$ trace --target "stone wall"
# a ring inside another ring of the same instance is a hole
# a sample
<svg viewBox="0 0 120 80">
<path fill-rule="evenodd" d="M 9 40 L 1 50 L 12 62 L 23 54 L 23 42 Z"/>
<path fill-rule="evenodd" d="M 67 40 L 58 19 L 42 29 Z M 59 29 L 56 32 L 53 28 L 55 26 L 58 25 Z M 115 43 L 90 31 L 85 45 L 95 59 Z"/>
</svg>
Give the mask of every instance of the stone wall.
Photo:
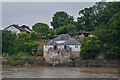
<svg viewBox="0 0 120 80">
<path fill-rule="evenodd" d="M 71 49 L 67 48 L 68 49 L 49 49 L 47 53 L 47 57 L 51 58 L 50 59 L 50 63 L 55 63 L 56 64 L 66 62 L 66 61 L 70 61 L 71 59 L 70 60 L 72 53 Z M 46 59 L 47 59 L 47 58 L 46 57 Z"/>
<path fill-rule="evenodd" d="M 69 60 L 71 61 L 64 61 L 63 63 L 59 63 L 52 65 L 54 64 L 49 62 L 43 61 L 32 61 L 34 62 L 29 61 L 31 62 L 27 61 L 28 65 L 32 65 L 41 66 L 50 66 L 63 67 L 112 67 L 119 68 L 120 66 L 120 61 L 113 61 L 99 62 L 93 62 L 79 61 L 75 61 Z M 2 61 L 2 65 L 10 65 L 10 62 L 6 61 Z"/>
<path fill-rule="evenodd" d="M 72 51 L 73 58 L 74 57 L 80 57 L 80 52 L 78 51 Z"/>
</svg>

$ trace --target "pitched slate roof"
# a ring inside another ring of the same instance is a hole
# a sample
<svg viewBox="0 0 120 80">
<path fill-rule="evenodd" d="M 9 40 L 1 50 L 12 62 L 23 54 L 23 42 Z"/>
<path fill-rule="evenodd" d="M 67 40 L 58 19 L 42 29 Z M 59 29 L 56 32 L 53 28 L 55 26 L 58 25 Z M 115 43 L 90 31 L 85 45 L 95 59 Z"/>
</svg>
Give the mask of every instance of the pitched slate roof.
<svg viewBox="0 0 120 80">
<path fill-rule="evenodd" d="M 26 30 L 27 29 L 30 31 L 32 31 L 28 26 L 24 25 L 20 26 Z"/>
<path fill-rule="evenodd" d="M 54 39 L 53 38 L 54 41 L 67 40 L 71 38 L 70 35 L 66 34 L 62 34 L 60 35 Z"/>
<path fill-rule="evenodd" d="M 23 26 L 19 27 L 18 25 L 15 25 L 15 24 L 11 25 L 7 27 L 4 30 L 6 30 L 12 26 L 20 30 L 20 31 L 29 32 L 33 30 L 27 28 L 28 30 L 25 29 L 26 28 L 24 24 Z M 29 31 L 28 31 L 29 30 Z"/>
<path fill-rule="evenodd" d="M 47 44 L 44 45 L 79 45 L 81 44 L 75 39 L 70 37 L 70 35 L 66 34 L 62 34 L 60 35 L 54 39 L 49 41 Z M 64 43 L 58 44 L 55 42 L 58 41 L 66 41 Z"/>
<path fill-rule="evenodd" d="M 80 43 L 75 39 L 73 38 L 71 38 L 65 42 L 64 45 L 80 45 Z"/>
<path fill-rule="evenodd" d="M 55 41 L 51 40 L 45 45 L 57 45 L 57 43 Z"/>
</svg>

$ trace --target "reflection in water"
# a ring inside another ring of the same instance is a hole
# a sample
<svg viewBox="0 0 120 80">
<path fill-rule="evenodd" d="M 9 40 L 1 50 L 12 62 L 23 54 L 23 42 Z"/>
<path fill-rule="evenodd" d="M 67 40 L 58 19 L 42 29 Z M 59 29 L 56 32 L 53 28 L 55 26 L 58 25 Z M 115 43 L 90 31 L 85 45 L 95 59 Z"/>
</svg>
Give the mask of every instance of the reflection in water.
<svg viewBox="0 0 120 80">
<path fill-rule="evenodd" d="M 117 78 L 118 76 L 118 72 L 117 68 L 92 68 L 94 67 L 90 68 L 86 68 L 72 67 L 48 67 L 32 66 L 16 67 L 7 66 L 3 66 L 2 71 L 3 69 L 2 76 L 4 78 Z"/>
</svg>

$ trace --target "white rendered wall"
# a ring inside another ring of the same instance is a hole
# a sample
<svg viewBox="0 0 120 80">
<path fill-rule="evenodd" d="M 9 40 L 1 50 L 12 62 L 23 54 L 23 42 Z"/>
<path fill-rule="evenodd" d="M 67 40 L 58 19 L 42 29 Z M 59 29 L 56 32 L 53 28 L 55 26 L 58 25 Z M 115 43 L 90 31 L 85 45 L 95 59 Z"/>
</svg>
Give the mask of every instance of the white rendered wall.
<svg viewBox="0 0 120 80">
<path fill-rule="evenodd" d="M 72 51 L 81 51 L 80 47 L 82 46 L 79 45 L 66 45 L 72 48 Z M 79 47 L 76 47 L 77 46 Z"/>
<path fill-rule="evenodd" d="M 6 29 L 7 30 L 12 32 L 16 32 L 14 33 L 18 34 L 20 33 L 20 30 L 12 26 Z"/>
</svg>

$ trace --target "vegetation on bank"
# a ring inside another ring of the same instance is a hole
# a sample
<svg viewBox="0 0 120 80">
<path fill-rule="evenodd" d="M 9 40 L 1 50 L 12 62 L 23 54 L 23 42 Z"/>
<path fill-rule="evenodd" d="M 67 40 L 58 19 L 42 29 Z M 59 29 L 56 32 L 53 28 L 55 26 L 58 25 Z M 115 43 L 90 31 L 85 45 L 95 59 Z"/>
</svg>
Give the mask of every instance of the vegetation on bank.
<svg viewBox="0 0 120 80">
<path fill-rule="evenodd" d="M 18 35 L 9 31 L 3 30 L 2 33 L 2 48 L 3 56 L 7 56 L 8 54 L 8 59 L 12 60 L 10 57 L 11 57 L 15 58 L 13 60 L 14 60 L 11 64 L 11 65 L 15 65 L 18 63 L 22 63 L 19 65 L 23 64 L 23 61 L 27 60 L 25 59 L 35 60 L 37 59 L 36 55 L 31 54 L 34 53 L 34 49 L 38 49 L 39 48 L 41 49 L 40 52 L 42 53 L 42 46 L 48 42 L 50 40 L 56 37 L 56 35 L 64 34 L 68 34 L 77 39 L 82 45 L 80 54 L 81 56 L 81 58 L 77 58 L 76 60 L 89 60 L 91 59 L 101 61 L 100 57 L 99 59 L 98 56 L 100 53 L 104 54 L 104 59 L 109 60 L 115 60 L 120 59 L 120 35 L 119 37 L 120 31 L 120 2 L 97 2 L 96 4 L 89 8 L 86 8 L 80 11 L 79 12 L 80 17 L 77 18 L 77 21 L 75 21 L 73 16 L 68 15 L 67 13 L 63 11 L 57 12 L 53 15 L 51 25 L 52 25 L 54 29 L 49 29 L 49 27 L 47 24 L 43 23 L 37 23 L 34 25 L 32 27 L 33 30 L 29 35 L 23 32 Z M 92 37 L 85 37 L 83 38 L 79 37 L 75 37 L 76 33 L 82 30 L 89 31 L 90 31 L 96 36 Z M 15 56 L 20 58 L 20 60 L 16 60 Z M 43 59 L 41 56 L 41 58 L 37 57 L 41 60 Z"/>
</svg>

